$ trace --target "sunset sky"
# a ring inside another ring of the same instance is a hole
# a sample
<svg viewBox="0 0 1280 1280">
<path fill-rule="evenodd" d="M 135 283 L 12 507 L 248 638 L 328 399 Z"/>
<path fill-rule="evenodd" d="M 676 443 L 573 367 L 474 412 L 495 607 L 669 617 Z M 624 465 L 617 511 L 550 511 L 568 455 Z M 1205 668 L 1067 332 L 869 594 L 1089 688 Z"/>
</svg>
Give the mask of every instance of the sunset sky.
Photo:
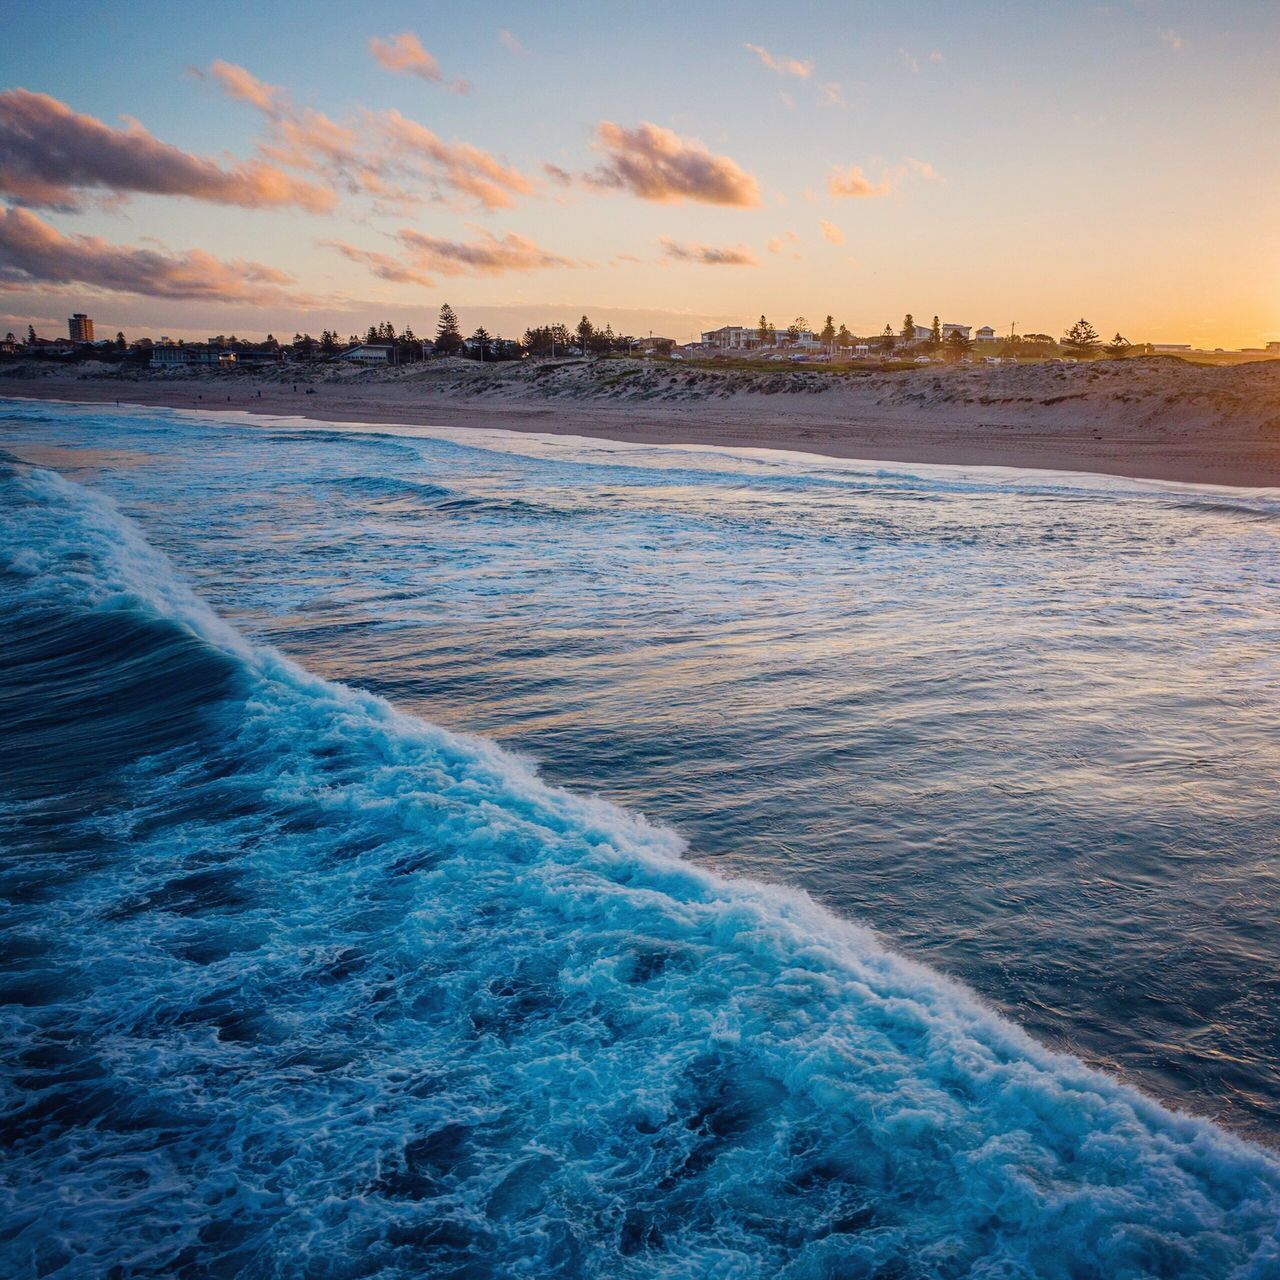
<svg viewBox="0 0 1280 1280">
<path fill-rule="evenodd" d="M 527 324 L 590 315 L 620 330 L 686 339 L 708 325 L 833 315 L 859 333 L 914 317 L 1058 333 L 1079 315 L 1133 340 L 1233 347 L 1280 339 L 1280 95 L 1276 89 L 1280 7 L 1274 1 L 1061 3 L 514 5 L 82 3 L 58 16 L 45 4 L 8 4 L 0 74 L 0 327 L 63 334 L 70 311 L 88 311 L 104 331 L 195 337 L 336 328 L 345 335 L 386 317 L 429 334 L 443 299 L 472 327 L 518 336 Z"/>
</svg>

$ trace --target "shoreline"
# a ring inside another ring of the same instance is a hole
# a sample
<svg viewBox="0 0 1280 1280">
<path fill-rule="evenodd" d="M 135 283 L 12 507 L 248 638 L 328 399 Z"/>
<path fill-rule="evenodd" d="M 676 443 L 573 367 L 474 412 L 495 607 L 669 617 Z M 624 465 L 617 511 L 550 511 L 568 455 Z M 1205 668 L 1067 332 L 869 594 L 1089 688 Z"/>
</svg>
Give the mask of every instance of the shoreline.
<svg viewBox="0 0 1280 1280">
<path fill-rule="evenodd" d="M 822 387 L 819 394 L 779 395 L 739 390 L 731 384 L 714 397 L 625 399 L 599 394 L 597 369 L 581 375 L 571 394 L 536 397 L 525 369 L 483 382 L 469 370 L 445 388 L 421 378 L 298 379 L 298 391 L 278 378 L 237 375 L 219 386 L 214 377 L 142 378 L 35 376 L 0 380 L 0 397 L 298 418 L 318 423 L 498 431 L 655 445 L 780 451 L 849 461 L 1035 470 L 1249 489 L 1280 488 L 1279 379 L 1268 371 L 1261 389 L 1169 386 L 1173 383 L 1209 382 L 1220 370 L 1104 369 L 1100 391 L 1089 382 L 1062 394 L 1038 396 L 1082 375 L 1031 367 L 1005 371 L 978 369 L 925 378 L 911 375 Z M 1136 412 L 1134 384 L 1152 401 Z"/>
</svg>

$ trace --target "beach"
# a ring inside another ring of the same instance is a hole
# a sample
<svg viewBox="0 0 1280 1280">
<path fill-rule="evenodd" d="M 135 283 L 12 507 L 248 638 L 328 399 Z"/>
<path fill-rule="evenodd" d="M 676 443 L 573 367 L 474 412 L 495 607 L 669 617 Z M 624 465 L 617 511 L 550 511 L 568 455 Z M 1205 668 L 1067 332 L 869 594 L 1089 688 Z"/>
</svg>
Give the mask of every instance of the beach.
<svg viewBox="0 0 1280 1280">
<path fill-rule="evenodd" d="M 11 367 L 0 379 L 0 395 L 299 416 L 325 421 L 484 428 L 614 439 L 628 442 L 790 450 L 841 458 L 1045 469 L 1241 487 L 1280 487 L 1280 360 L 1212 367 L 1164 357 L 1076 364 L 929 366 L 894 372 L 795 369 L 751 370 L 709 363 L 683 364 L 621 359 L 576 360 L 531 364 L 440 360 L 394 369 L 362 369 L 331 362 L 224 371 L 142 371 L 92 364 L 75 367 L 29 363 Z"/>
</svg>

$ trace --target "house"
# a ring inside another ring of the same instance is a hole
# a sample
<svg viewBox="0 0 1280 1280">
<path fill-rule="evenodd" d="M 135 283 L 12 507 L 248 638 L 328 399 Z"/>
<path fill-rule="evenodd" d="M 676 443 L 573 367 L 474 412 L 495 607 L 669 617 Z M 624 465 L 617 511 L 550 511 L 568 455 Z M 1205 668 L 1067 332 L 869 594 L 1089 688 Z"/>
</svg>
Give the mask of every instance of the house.
<svg viewBox="0 0 1280 1280">
<path fill-rule="evenodd" d="M 344 360 L 367 365 L 398 365 L 400 361 L 400 349 L 395 343 L 362 343 L 337 354 L 333 359 Z"/>
<path fill-rule="evenodd" d="M 701 346 L 714 350 L 744 351 L 767 347 L 789 346 L 804 349 L 819 349 L 823 345 L 818 337 L 810 330 L 802 330 L 794 340 L 790 337 L 787 329 L 774 327 L 768 328 L 766 340 L 761 343 L 758 326 L 726 326 L 719 329 L 701 333 Z"/>
<path fill-rule="evenodd" d="M 852 354 L 856 357 L 867 357 L 870 353 L 870 345 L 865 342 L 855 343 Z"/>
<path fill-rule="evenodd" d="M 952 323 L 943 323 L 941 327 L 943 339 L 945 341 L 958 333 L 966 340 L 970 339 L 971 326 Z"/>
<path fill-rule="evenodd" d="M 994 343 L 999 340 L 992 326 L 982 326 L 977 329 L 974 335 L 974 341 L 979 344 L 984 343 Z"/>
<path fill-rule="evenodd" d="M 214 344 L 161 344 L 151 347 L 150 364 L 156 367 L 182 367 L 193 365 L 226 369 L 233 368 L 237 365 L 237 354 Z"/>
</svg>

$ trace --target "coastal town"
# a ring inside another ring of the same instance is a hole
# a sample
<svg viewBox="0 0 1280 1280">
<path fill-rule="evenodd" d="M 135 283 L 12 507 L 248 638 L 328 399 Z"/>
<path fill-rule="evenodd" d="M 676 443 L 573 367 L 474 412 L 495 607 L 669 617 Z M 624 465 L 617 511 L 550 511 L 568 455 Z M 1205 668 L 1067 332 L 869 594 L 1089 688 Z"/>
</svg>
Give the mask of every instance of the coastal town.
<svg viewBox="0 0 1280 1280">
<path fill-rule="evenodd" d="M 697 340 L 685 342 L 651 334 L 639 338 L 594 325 L 585 314 L 575 326 L 559 324 L 528 328 L 518 340 L 491 334 L 481 326 L 465 337 L 456 315 L 447 303 L 441 306 L 433 337 L 419 337 L 410 326 L 399 332 L 389 320 L 346 338 L 327 328 L 318 338 L 303 332 L 283 341 L 269 333 L 261 340 L 223 334 L 193 343 L 164 336 L 128 339 L 123 332 L 97 338 L 94 318 L 79 311 L 68 318 L 66 336 L 44 337 L 30 324 L 23 339 L 11 331 L 0 342 L 0 361 L 29 360 L 100 364 L 183 371 L 257 369 L 289 363 L 339 362 L 369 368 L 402 366 L 436 358 L 457 357 L 483 362 L 618 355 L 673 361 L 760 362 L 812 366 L 853 363 L 882 369 L 941 363 L 990 364 L 1128 358 L 1141 355 L 1166 355 L 1224 363 L 1280 359 L 1280 340 L 1237 350 L 1196 348 L 1189 344 L 1131 342 L 1117 332 L 1109 342 L 1083 317 L 1058 337 L 1042 332 L 997 331 L 993 326 L 943 322 L 937 317 L 922 325 L 908 312 L 898 327 L 887 323 L 878 334 L 855 334 L 829 314 L 817 329 L 800 316 L 784 327 L 770 323 L 763 314 L 755 325 L 730 325 L 702 332 Z"/>
</svg>

